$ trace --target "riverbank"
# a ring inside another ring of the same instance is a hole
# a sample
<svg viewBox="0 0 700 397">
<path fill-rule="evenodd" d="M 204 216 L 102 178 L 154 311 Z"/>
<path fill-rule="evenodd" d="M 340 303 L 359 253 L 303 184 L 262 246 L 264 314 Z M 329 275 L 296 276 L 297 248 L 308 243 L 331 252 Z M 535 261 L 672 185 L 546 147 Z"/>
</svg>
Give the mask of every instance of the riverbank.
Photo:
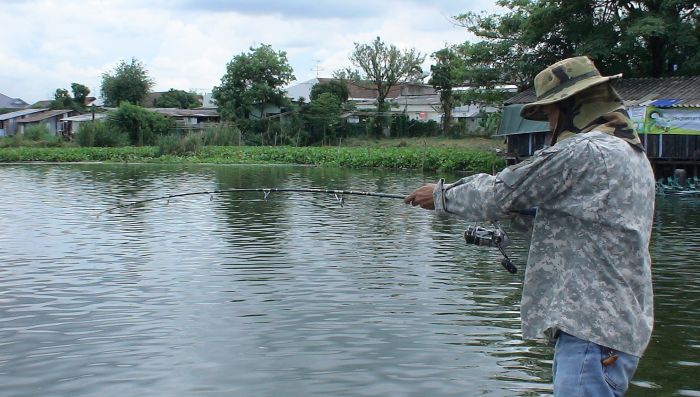
<svg viewBox="0 0 700 397">
<path fill-rule="evenodd" d="M 376 145 L 360 147 L 326 147 L 210 146 L 201 147 L 194 153 L 180 156 L 170 155 L 160 155 L 158 147 L 126 147 L 108 148 L 86 147 L 20 147 L 0 148 L 0 162 L 107 162 L 186 163 L 243 164 L 294 164 L 356 168 L 400 168 L 441 171 L 490 172 L 502 169 L 506 162 L 492 150 L 450 146 L 427 146 L 427 142 L 423 147 L 403 145 L 387 146 Z"/>
</svg>

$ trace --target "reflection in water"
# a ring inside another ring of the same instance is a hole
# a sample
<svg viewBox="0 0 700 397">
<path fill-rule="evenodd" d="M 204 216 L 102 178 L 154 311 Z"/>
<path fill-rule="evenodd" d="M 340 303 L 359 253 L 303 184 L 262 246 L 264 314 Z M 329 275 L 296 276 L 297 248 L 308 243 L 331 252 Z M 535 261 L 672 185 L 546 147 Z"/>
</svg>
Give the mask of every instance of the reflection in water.
<svg viewBox="0 0 700 397">
<path fill-rule="evenodd" d="M 465 225 L 456 219 L 442 219 L 393 199 L 348 197 L 342 209 L 330 195 L 274 194 L 265 202 L 259 194 L 194 196 L 95 217 L 101 210 L 120 202 L 189 191 L 250 187 L 317 187 L 404 193 L 434 177 L 402 173 L 277 166 L 64 165 L 4 165 L 0 169 L 4 189 L 0 193 L 0 344 L 0 384 L 5 395 L 137 395 L 374 396 L 378 395 L 435 396 L 471 395 L 500 396 L 551 395 L 551 347 L 522 341 L 519 326 L 519 302 L 522 272 L 514 276 L 501 269 L 497 250 L 465 246 L 460 237 Z M 698 247 L 698 203 L 692 200 L 660 199 L 653 241 L 657 318 L 654 339 L 633 384 L 631 395 L 698 395 L 700 381 L 690 375 L 698 368 L 699 271 L 695 258 Z M 513 233 L 512 257 L 523 266 L 527 251 L 526 236 Z"/>
</svg>

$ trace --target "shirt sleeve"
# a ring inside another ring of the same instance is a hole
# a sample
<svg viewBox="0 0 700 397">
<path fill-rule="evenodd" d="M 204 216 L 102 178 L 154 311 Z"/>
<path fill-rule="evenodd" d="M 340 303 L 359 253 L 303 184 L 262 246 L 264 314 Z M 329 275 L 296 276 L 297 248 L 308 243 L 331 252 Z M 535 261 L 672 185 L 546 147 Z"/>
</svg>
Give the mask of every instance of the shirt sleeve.
<svg viewBox="0 0 700 397">
<path fill-rule="evenodd" d="M 587 167 L 589 152 L 585 149 L 586 143 L 556 145 L 539 151 L 528 160 L 506 168 L 495 176 L 479 174 L 463 178 L 452 184 L 446 184 L 440 179 L 433 192 L 436 211 L 456 215 L 471 221 L 494 221 L 508 217 L 511 212 L 545 205 L 570 189 Z"/>
</svg>

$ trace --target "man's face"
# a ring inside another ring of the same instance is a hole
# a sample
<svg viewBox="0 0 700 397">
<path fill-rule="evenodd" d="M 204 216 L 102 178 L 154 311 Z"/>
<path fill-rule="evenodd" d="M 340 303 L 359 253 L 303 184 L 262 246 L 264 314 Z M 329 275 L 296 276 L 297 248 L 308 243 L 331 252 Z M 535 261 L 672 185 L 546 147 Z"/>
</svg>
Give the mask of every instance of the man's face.
<svg viewBox="0 0 700 397">
<path fill-rule="evenodd" d="M 559 120 L 560 114 L 559 107 L 553 104 L 542 105 L 542 112 L 547 116 L 550 128 L 550 131 L 555 132 Z"/>
</svg>

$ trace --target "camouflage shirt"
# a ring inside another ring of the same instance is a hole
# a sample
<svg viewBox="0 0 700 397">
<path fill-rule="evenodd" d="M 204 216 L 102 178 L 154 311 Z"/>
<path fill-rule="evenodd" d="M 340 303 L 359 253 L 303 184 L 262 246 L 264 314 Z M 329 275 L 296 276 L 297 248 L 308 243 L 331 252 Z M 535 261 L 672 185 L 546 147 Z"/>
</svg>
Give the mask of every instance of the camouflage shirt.
<svg viewBox="0 0 700 397">
<path fill-rule="evenodd" d="M 644 153 L 635 149 L 622 139 L 595 130 L 584 134 L 579 134 L 537 152 L 530 160 L 507 168 L 495 176 L 480 174 L 464 178 L 453 184 L 438 183 L 434 191 L 435 206 L 437 211 L 456 215 L 471 221 L 497 220 L 507 217 L 510 211 L 537 207 L 522 293 L 521 310 L 523 338 L 538 339 L 552 336 L 559 329 L 579 338 L 640 357 L 649 342 L 653 324 L 653 298 L 650 258 L 648 248 L 651 233 L 655 194 L 655 183 L 651 167 Z"/>
</svg>

